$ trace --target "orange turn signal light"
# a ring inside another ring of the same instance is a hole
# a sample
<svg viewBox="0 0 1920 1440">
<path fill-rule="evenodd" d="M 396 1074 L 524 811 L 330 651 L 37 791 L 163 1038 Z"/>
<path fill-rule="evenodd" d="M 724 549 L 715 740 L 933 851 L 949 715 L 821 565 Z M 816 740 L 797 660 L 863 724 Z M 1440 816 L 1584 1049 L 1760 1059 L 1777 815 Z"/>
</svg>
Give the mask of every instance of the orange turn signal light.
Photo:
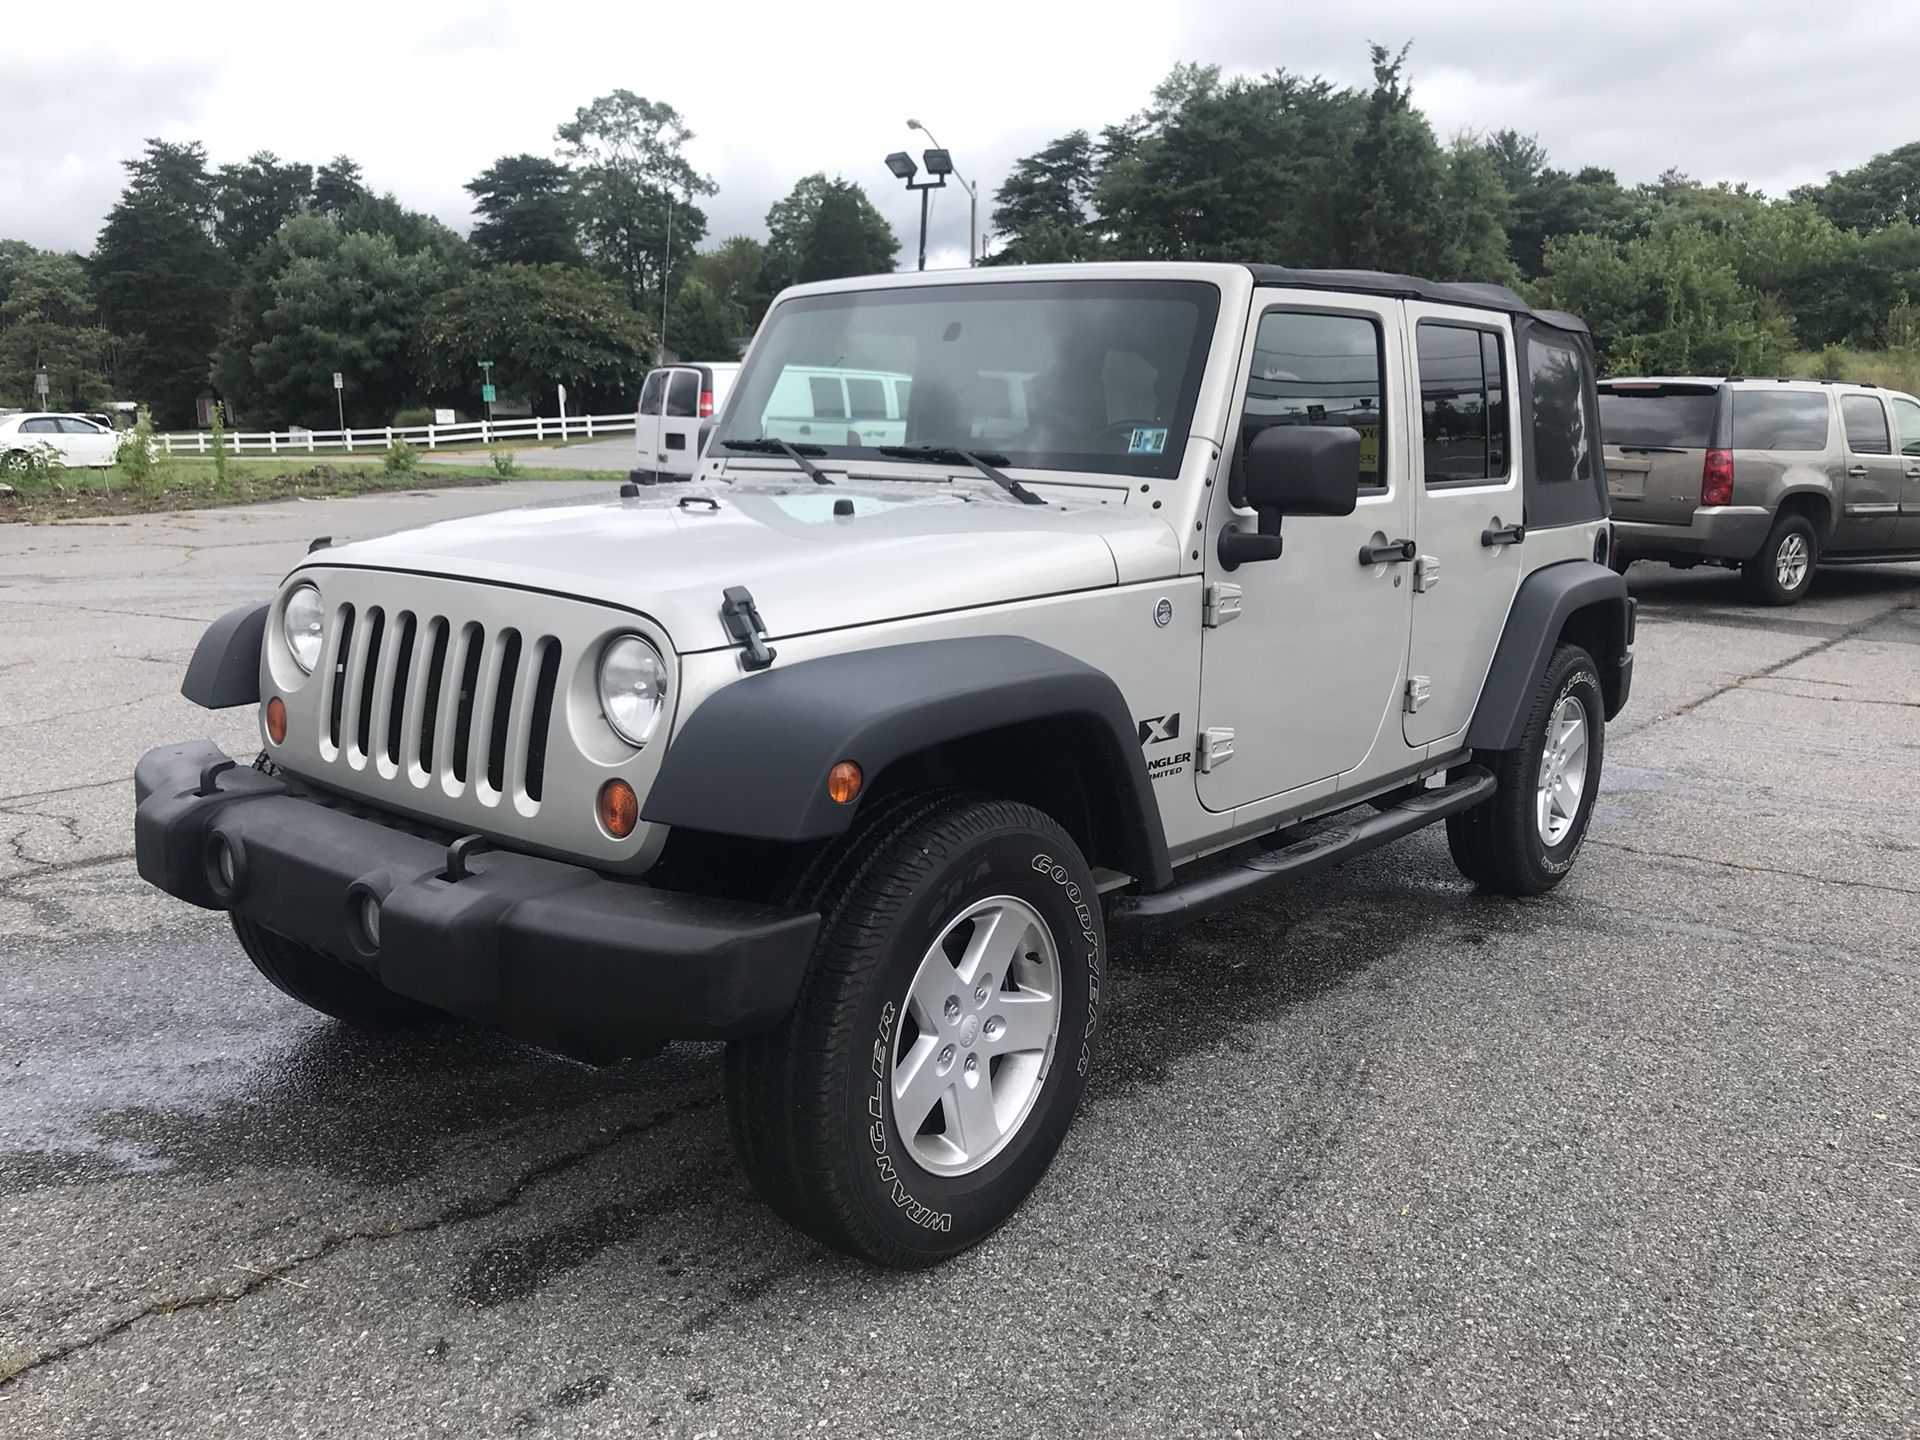
<svg viewBox="0 0 1920 1440">
<path fill-rule="evenodd" d="M 285 705 L 281 697 L 275 696 L 268 700 L 265 710 L 265 720 L 267 732 L 271 741 L 276 744 L 283 743 L 287 733 L 288 719 Z"/>
<path fill-rule="evenodd" d="M 827 779 L 827 792 L 831 800 L 839 804 L 849 804 L 857 798 L 861 790 L 863 779 L 861 768 L 855 761 L 843 760 L 832 766 Z"/>
<path fill-rule="evenodd" d="M 616 778 L 608 781 L 601 787 L 597 799 L 597 815 L 602 828 L 615 839 L 624 839 L 635 830 L 639 818 L 637 796 L 631 785 L 623 779 Z"/>
</svg>

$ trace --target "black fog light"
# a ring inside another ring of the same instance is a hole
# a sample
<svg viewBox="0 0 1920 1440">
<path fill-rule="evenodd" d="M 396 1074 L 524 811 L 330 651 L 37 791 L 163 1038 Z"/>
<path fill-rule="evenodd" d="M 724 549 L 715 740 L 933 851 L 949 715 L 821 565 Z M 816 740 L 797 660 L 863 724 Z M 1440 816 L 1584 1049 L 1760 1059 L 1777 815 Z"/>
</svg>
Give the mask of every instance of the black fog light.
<svg viewBox="0 0 1920 1440">
<path fill-rule="evenodd" d="M 208 884 L 215 898 L 225 904 L 230 904 L 238 898 L 245 884 L 246 872 L 244 857 L 236 842 L 222 832 L 216 831 L 210 834 L 206 843 L 204 860 Z"/>
<path fill-rule="evenodd" d="M 368 886 L 357 884 L 349 890 L 347 898 L 349 936 L 356 949 L 370 956 L 379 950 L 381 938 L 381 917 L 382 897 Z"/>
</svg>

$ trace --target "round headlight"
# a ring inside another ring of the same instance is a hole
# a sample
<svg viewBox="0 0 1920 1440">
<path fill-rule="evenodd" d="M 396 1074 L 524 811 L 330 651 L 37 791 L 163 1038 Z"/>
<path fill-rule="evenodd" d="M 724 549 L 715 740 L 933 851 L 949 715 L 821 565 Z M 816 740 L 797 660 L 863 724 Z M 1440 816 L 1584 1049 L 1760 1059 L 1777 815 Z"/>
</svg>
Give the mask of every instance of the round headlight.
<svg viewBox="0 0 1920 1440">
<path fill-rule="evenodd" d="M 290 592 L 283 608 L 283 635 L 293 658 L 304 672 L 311 674 L 321 655 L 324 625 L 324 606 L 318 590 L 311 584 L 302 583 Z"/>
<path fill-rule="evenodd" d="M 650 740 L 664 711 L 667 691 L 667 668 L 660 654 L 650 643 L 635 635 L 625 635 L 612 640 L 603 651 L 598 672 L 598 691 L 603 712 L 610 725 L 622 739 L 639 748 Z"/>
</svg>

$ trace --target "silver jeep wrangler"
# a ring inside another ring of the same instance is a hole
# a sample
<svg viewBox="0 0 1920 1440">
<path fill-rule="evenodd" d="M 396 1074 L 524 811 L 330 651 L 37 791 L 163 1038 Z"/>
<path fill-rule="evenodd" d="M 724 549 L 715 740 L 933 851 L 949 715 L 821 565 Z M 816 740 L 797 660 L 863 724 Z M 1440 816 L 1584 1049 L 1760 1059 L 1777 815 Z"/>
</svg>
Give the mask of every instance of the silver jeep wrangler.
<svg viewBox="0 0 1920 1440">
<path fill-rule="evenodd" d="M 242 945 L 269 981 L 348 1023 L 388 1026 L 451 1012 L 591 1061 L 649 1052 L 670 1039 L 725 1041 L 727 1107 L 741 1163 L 774 1210 L 824 1243 L 890 1266 L 928 1265 L 978 1241 L 1010 1216 L 1047 1168 L 1075 1113 L 1102 1028 L 1109 926 L 1196 916 L 1443 820 L 1459 870 L 1489 891 L 1535 895 L 1559 883 L 1579 852 L 1600 781 L 1605 724 L 1628 700 L 1635 609 L 1610 558 L 1592 351 L 1583 325 L 1495 287 L 1228 264 L 1121 264 L 879 277 L 791 289 L 770 310 L 691 480 L 457 522 L 311 552 L 269 601 L 216 621 L 193 657 L 183 691 L 205 707 L 258 705 L 264 751 L 246 768 L 203 741 L 155 749 L 137 767 L 140 873 L 178 898 L 229 913 Z"/>
</svg>

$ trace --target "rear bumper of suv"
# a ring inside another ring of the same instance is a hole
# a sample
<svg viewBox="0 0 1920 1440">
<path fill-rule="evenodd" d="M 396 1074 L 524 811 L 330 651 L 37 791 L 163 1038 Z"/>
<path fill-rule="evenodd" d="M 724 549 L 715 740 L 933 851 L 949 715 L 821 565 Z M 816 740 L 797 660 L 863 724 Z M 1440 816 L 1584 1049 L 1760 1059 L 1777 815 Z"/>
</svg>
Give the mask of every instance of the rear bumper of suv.
<svg viewBox="0 0 1920 1440">
<path fill-rule="evenodd" d="M 1758 553 L 1772 525 L 1773 513 L 1764 507 L 1752 506 L 1698 507 L 1685 525 L 1649 523 L 1620 518 L 1617 510 L 1611 526 L 1615 556 L 1623 559 L 1681 560 L 1692 559 L 1746 561 Z"/>
<path fill-rule="evenodd" d="M 136 767 L 136 857 L 141 877 L 182 900 L 244 915 L 267 929 L 365 970 L 388 989 L 583 1059 L 648 1052 L 666 1039 L 733 1039 L 770 1030 L 792 1007 L 819 925 L 818 914 L 677 893 L 516 852 L 477 848 L 457 860 L 445 841 L 340 808 L 340 803 L 285 777 L 236 766 L 211 742 L 197 741 L 151 750 Z M 377 907 L 377 936 L 365 925 L 369 905 Z"/>
</svg>

